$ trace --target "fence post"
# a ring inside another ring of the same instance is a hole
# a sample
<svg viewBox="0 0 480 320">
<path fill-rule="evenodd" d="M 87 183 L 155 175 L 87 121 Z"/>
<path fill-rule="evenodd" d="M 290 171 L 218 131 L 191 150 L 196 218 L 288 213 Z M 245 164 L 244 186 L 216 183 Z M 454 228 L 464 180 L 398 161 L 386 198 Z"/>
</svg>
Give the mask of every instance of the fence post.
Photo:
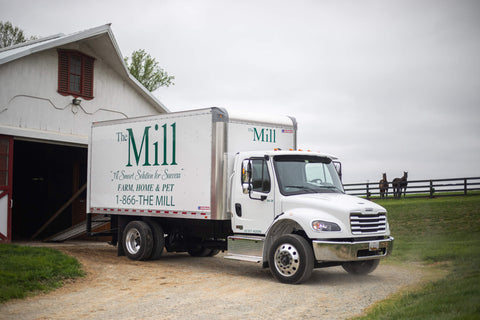
<svg viewBox="0 0 480 320">
<path fill-rule="evenodd" d="M 464 181 L 464 195 L 467 195 L 467 178 L 465 178 Z"/>
<path fill-rule="evenodd" d="M 367 199 L 370 199 L 369 184 L 369 182 L 367 182 L 366 187 L 366 195 Z"/>
<path fill-rule="evenodd" d="M 433 182 L 434 181 L 430 180 L 430 198 L 433 198 L 434 189 L 433 186 Z"/>
</svg>

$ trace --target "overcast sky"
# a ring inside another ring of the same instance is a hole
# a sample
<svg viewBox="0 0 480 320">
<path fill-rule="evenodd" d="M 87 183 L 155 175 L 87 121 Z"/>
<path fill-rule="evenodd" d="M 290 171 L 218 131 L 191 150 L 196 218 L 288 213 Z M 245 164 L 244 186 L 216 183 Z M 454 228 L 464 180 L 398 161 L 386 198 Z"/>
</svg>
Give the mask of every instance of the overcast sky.
<svg viewBox="0 0 480 320">
<path fill-rule="evenodd" d="M 96 1 L 0 0 L 0 21 L 8 21 L 24 30 L 27 35 L 47 36 L 59 33 L 67 34 L 110 23 L 123 56 L 130 56 L 133 50 L 144 49 L 152 55 L 169 74 L 175 76 L 175 85 L 157 90 L 155 94 L 172 112 L 214 106 L 256 112 L 290 115 L 296 117 L 299 126 L 298 147 L 336 155 L 343 161 L 344 182 L 378 181 L 384 171 L 390 181 L 408 171 L 410 180 L 440 178 L 480 176 L 480 1 L 449 0 L 348 1 L 298 0 L 284 1 L 240 0 Z"/>
</svg>

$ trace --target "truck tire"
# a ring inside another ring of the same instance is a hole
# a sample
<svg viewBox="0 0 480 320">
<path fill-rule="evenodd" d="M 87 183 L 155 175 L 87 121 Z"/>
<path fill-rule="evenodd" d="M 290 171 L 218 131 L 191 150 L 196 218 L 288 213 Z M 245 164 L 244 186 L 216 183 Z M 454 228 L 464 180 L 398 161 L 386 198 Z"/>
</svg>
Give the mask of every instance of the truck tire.
<svg viewBox="0 0 480 320">
<path fill-rule="evenodd" d="M 153 247 L 153 238 L 151 229 L 147 223 L 143 221 L 132 221 L 127 224 L 123 233 L 123 237 L 122 242 L 126 256 L 132 260 L 147 260 L 151 255 Z"/>
<path fill-rule="evenodd" d="M 200 247 L 192 247 L 188 249 L 188 252 L 190 256 L 195 257 L 204 257 L 211 256 L 212 252 L 213 252 L 212 249 L 207 248 L 199 246 Z"/>
<path fill-rule="evenodd" d="M 163 252 L 163 250 L 165 246 L 165 240 L 164 233 L 163 229 L 157 222 L 149 220 L 147 222 L 150 227 L 152 231 L 153 241 L 153 245 L 151 254 L 148 260 L 158 260 L 161 256 Z"/>
<path fill-rule="evenodd" d="M 216 256 L 220 251 L 221 250 L 215 249 L 211 249 L 211 252 L 207 255 L 210 257 Z"/>
<path fill-rule="evenodd" d="M 378 259 L 373 259 L 371 260 L 355 261 L 342 264 L 342 266 L 348 273 L 356 275 L 364 275 L 368 274 L 372 272 L 376 269 L 379 264 L 380 260 Z"/>
<path fill-rule="evenodd" d="M 211 249 L 203 247 L 198 247 L 200 248 L 190 248 L 188 251 L 189 254 L 193 257 L 212 257 L 217 255 L 220 251 L 221 250 L 215 249 Z"/>
<path fill-rule="evenodd" d="M 314 258 L 312 248 L 306 239 L 299 235 L 295 234 L 286 234 L 275 240 L 269 250 L 269 266 L 274 277 L 280 282 L 290 284 L 298 284 L 305 281 L 310 277 L 314 267 Z"/>
</svg>

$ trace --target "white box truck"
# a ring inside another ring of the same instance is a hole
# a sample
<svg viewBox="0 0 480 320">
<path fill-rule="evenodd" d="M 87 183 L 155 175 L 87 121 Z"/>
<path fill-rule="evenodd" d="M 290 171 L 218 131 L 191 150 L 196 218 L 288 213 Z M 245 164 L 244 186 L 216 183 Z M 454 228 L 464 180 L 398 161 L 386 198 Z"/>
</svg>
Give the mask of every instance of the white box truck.
<svg viewBox="0 0 480 320">
<path fill-rule="evenodd" d="M 393 243 L 384 208 L 372 202 L 345 194 L 333 156 L 313 152 L 296 150 L 297 124 L 295 118 L 284 116 L 245 115 L 218 108 L 209 108 L 148 117 L 93 123 L 90 136 L 87 202 L 87 232 L 91 235 L 110 234 L 119 254 L 135 260 L 158 259 L 164 250 L 171 252 L 187 252 L 193 256 L 211 256 L 226 250 L 225 258 L 259 263 L 265 268 L 269 267 L 274 277 L 283 283 L 300 283 L 308 279 L 314 268 L 341 265 L 350 273 L 365 274 L 374 271 L 380 259 L 391 254 Z M 107 219 L 111 226 L 110 230 L 97 233 L 91 231 L 92 220 Z"/>
</svg>

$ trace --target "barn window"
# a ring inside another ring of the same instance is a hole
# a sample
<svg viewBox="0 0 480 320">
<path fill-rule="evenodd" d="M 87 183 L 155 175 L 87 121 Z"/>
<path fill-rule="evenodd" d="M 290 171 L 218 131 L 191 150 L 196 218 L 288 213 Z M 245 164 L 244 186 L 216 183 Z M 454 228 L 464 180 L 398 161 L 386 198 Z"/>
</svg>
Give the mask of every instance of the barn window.
<svg viewBox="0 0 480 320">
<path fill-rule="evenodd" d="M 71 95 L 75 97 L 81 97 L 88 100 L 93 98 L 93 74 L 94 58 L 88 56 L 76 51 L 64 50 L 59 50 L 58 53 L 59 58 L 58 77 L 58 92 L 64 96 Z"/>
</svg>

